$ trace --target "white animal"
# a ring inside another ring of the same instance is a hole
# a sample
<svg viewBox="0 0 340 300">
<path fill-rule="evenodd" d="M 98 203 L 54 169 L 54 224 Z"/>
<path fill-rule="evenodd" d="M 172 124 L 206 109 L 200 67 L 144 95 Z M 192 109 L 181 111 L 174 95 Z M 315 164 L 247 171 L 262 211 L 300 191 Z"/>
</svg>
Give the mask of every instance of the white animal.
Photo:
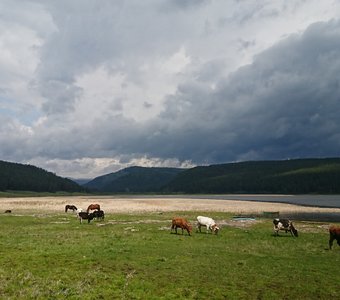
<svg viewBox="0 0 340 300">
<path fill-rule="evenodd" d="M 210 217 L 198 216 L 197 219 L 197 227 L 201 233 L 201 226 L 206 226 L 207 233 L 208 232 L 210 231 L 215 233 L 216 234 L 217 234 L 220 228 L 216 225 L 215 221 L 211 218 Z"/>
<path fill-rule="evenodd" d="M 83 209 L 82 208 L 78 208 L 76 212 L 76 217 L 79 218 L 79 213 L 83 212 Z"/>
</svg>

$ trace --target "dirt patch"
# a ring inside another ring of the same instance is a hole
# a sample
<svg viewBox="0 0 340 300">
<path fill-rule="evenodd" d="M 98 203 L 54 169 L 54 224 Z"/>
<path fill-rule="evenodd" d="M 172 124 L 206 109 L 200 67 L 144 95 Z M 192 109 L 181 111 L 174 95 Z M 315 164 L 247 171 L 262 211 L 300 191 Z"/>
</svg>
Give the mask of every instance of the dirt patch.
<svg viewBox="0 0 340 300">
<path fill-rule="evenodd" d="M 131 231 L 136 231 L 133 229 L 135 229 L 133 225 L 142 224 L 168 224 L 168 225 L 159 227 L 159 230 L 170 230 L 171 228 L 171 220 L 158 220 L 154 219 L 152 220 L 143 220 L 125 221 L 121 221 L 111 220 L 107 221 L 104 223 L 99 223 L 95 224 L 98 226 L 119 225 L 127 225 L 124 230 Z M 256 219 L 252 220 L 239 220 L 229 219 L 227 220 L 218 220 L 218 224 L 221 228 L 226 227 L 247 228 L 261 222 L 264 222 L 264 220 L 260 220 Z M 196 230 L 196 226 L 193 226 L 193 229 Z M 203 233 L 205 227 L 202 230 Z"/>
<path fill-rule="evenodd" d="M 322 232 L 324 233 L 328 233 L 328 232 L 330 225 L 326 223 L 308 222 L 299 222 L 296 226 L 299 232 L 313 232 L 318 233 Z"/>
<path fill-rule="evenodd" d="M 242 215 L 249 213 L 260 214 L 266 211 L 279 211 L 280 213 L 301 212 L 329 212 L 340 213 L 340 208 L 324 208 L 299 206 L 290 204 L 231 200 L 201 199 L 189 199 L 184 197 L 172 198 L 161 198 L 163 197 L 149 199 L 144 197 L 143 198 L 133 197 L 125 198 L 121 197 L 99 196 L 77 196 L 73 197 L 42 197 L 14 198 L 0 198 L 3 212 L 9 208 L 13 213 L 42 212 L 64 212 L 66 205 L 74 205 L 85 210 L 91 203 L 98 203 L 106 213 L 116 213 L 157 212 L 159 213 L 173 211 L 204 211 L 229 212 Z"/>
<path fill-rule="evenodd" d="M 222 228 L 226 226 L 240 228 L 247 228 L 259 223 L 263 222 L 263 220 L 254 219 L 252 220 L 238 220 L 232 219 L 230 220 L 224 220 L 218 221 L 218 225 L 222 227 Z"/>
</svg>

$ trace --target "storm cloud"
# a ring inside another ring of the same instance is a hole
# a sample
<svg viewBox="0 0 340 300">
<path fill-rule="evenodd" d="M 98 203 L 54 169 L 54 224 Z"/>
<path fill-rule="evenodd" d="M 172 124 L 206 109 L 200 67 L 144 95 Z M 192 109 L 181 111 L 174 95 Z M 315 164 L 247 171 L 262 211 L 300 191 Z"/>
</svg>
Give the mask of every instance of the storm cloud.
<svg viewBox="0 0 340 300">
<path fill-rule="evenodd" d="M 320 3 L 316 1 L 301 2 L 271 1 L 199 1 L 80 1 L 26 1 L 23 8 L 20 1 L 3 1 L 1 5 L 2 17 L 0 21 L 0 122 L 0 159 L 35 164 L 63 176 L 92 177 L 115 171 L 131 165 L 188 167 L 196 165 L 232 162 L 234 161 L 339 156 L 340 132 L 339 110 L 340 106 L 340 84 L 338 75 L 340 71 L 340 7 L 332 1 Z"/>
</svg>

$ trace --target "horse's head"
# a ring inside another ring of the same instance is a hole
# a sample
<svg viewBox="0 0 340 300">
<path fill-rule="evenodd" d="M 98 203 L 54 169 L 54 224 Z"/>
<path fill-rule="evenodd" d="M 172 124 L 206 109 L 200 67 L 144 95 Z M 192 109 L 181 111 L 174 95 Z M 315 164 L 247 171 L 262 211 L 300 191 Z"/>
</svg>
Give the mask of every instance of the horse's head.
<svg viewBox="0 0 340 300">
<path fill-rule="evenodd" d="M 295 237 L 298 237 L 298 233 L 297 229 L 293 226 L 291 226 L 291 229 Z"/>
</svg>

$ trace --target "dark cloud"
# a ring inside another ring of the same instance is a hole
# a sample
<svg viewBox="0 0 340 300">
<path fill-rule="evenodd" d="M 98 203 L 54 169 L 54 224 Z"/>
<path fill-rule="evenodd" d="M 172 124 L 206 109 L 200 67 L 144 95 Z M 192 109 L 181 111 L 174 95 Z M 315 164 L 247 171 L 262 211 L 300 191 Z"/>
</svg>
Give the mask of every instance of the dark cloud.
<svg viewBox="0 0 340 300">
<path fill-rule="evenodd" d="M 318 23 L 311 26 L 301 35 L 293 35 L 260 54 L 255 58 L 253 63 L 237 71 L 228 78 L 220 80 L 218 88 L 214 90 L 204 89 L 203 85 L 183 84 L 175 95 L 169 99 L 166 108 L 151 128 L 157 128 L 157 134 L 150 133 L 150 150 L 154 155 L 165 156 L 173 155 L 181 159 L 192 159 L 198 163 L 203 161 L 213 163 L 249 159 L 265 159 L 316 156 L 339 156 L 339 144 L 340 120 L 338 116 L 340 109 L 340 80 L 338 76 L 340 69 L 340 25 L 337 20 L 326 23 Z M 156 144 L 164 145 L 160 149 Z"/>
<path fill-rule="evenodd" d="M 339 156 L 339 98 L 340 44 L 339 5 L 331 1 L 267 1 L 160 1 L 156 0 L 134 1 L 53 0 L 11 1 L 1 2 L 0 37 L 4 41 L 0 46 L 0 84 L 1 158 L 12 161 L 35 163 L 66 175 L 82 172 L 101 175 L 103 171 L 135 164 L 171 166 L 226 162 L 238 160 L 324 156 Z M 334 21 L 314 23 L 334 17 Z"/>
<path fill-rule="evenodd" d="M 279 159 L 303 157 L 338 156 L 340 143 L 339 135 L 340 129 L 340 84 L 338 75 L 340 71 L 340 22 L 316 23 L 300 35 L 293 35 L 255 57 L 253 63 L 238 70 L 226 78 L 220 78 L 219 83 L 213 88 L 200 79 L 183 82 L 174 95 L 168 97 L 163 111 L 156 117 L 148 121 L 141 123 L 117 114 L 108 114 L 85 127 L 75 127 L 71 130 L 67 129 L 67 124 L 59 132 L 53 131 L 54 140 L 48 140 L 48 133 L 36 142 L 44 144 L 42 156 L 53 155 L 64 158 L 77 157 L 111 157 L 124 154 L 127 159 L 136 156 L 158 157 L 162 159 L 176 158 L 180 161 L 190 160 L 197 164 L 208 163 L 219 163 L 242 160 L 263 159 Z"/>
</svg>

